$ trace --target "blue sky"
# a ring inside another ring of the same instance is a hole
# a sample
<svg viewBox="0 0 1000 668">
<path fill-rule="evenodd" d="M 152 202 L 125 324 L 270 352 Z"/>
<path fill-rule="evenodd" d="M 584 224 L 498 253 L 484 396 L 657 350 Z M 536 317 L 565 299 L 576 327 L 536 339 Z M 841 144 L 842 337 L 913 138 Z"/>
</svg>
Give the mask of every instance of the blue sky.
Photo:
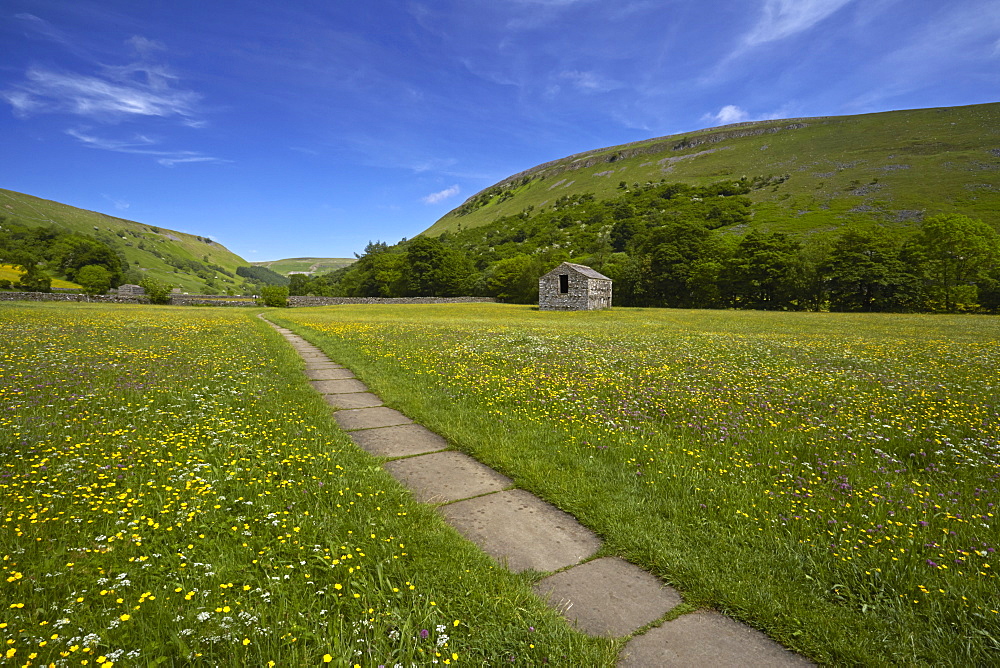
<svg viewBox="0 0 1000 668">
<path fill-rule="evenodd" d="M 514 173 L 575 152 L 743 120 L 845 114 L 1000 101 L 1000 2 L 989 0 L 369 0 L 198 0 L 3 0 L 0 17 L 0 187 L 159 226 L 210 236 L 250 261 L 302 256 L 349 257 L 371 240 L 395 241 L 414 236 L 470 195 Z"/>
</svg>

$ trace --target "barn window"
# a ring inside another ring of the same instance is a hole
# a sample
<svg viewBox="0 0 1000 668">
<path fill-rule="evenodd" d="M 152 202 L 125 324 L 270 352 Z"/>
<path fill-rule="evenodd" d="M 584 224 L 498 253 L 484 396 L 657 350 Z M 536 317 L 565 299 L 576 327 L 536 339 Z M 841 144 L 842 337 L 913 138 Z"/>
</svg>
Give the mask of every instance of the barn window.
<svg viewBox="0 0 1000 668">
<path fill-rule="evenodd" d="M 560 290 L 559 290 L 561 294 L 567 294 L 569 291 L 569 275 L 563 274 L 559 276 L 559 280 Z"/>
</svg>

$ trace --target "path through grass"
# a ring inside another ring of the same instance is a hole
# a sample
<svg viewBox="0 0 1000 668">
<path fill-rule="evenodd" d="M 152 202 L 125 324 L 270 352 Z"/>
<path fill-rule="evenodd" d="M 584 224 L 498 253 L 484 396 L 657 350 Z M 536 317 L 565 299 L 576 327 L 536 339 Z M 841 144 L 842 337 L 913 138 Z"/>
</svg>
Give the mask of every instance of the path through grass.
<svg viewBox="0 0 1000 668">
<path fill-rule="evenodd" d="M 1000 652 L 998 484 L 1000 477 L 1000 319 L 977 317 L 633 310 L 587 313 L 556 313 L 505 305 L 347 306 L 281 312 L 277 320 L 295 329 L 347 365 L 387 401 L 525 487 L 576 516 L 607 540 L 608 550 L 632 560 L 681 589 L 689 603 L 712 606 L 745 621 L 818 660 L 840 664 L 984 665 Z"/>
</svg>

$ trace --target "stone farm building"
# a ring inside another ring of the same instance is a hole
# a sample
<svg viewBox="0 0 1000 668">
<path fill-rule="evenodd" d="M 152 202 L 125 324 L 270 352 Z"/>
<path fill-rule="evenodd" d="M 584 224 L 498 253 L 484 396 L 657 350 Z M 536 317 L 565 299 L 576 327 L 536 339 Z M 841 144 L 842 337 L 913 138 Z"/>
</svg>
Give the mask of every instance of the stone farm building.
<svg viewBox="0 0 1000 668">
<path fill-rule="evenodd" d="M 539 310 L 589 310 L 610 308 L 612 300 L 612 280 L 587 266 L 565 262 L 543 276 L 539 280 Z"/>
</svg>

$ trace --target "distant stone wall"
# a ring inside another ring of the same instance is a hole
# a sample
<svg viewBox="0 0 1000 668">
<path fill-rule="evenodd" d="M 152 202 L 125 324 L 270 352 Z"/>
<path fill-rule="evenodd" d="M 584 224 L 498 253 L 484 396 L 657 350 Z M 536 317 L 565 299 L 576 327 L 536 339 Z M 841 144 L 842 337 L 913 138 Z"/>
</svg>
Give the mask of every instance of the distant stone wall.
<svg viewBox="0 0 1000 668">
<path fill-rule="evenodd" d="M 141 295 L 101 295 L 88 297 L 87 294 L 58 292 L 47 293 L 33 292 L 12 292 L 0 291 L 0 301 L 46 301 L 69 302 L 85 302 L 131 304 L 149 304 L 148 297 Z"/>
<path fill-rule="evenodd" d="M 73 293 L 5 292 L 0 291 L 0 301 L 44 301 L 110 303 L 123 304 L 150 304 L 149 297 L 145 295 L 125 294 L 110 294 L 90 296 L 80 293 Z M 206 295 L 170 295 L 170 304 L 175 305 L 252 306 L 257 306 L 256 300 L 252 296 L 237 297 Z"/>
<path fill-rule="evenodd" d="M 435 304 L 458 303 L 494 303 L 496 299 L 487 297 L 465 297 L 445 298 L 423 297 L 399 298 L 354 298 L 291 296 L 287 300 L 290 307 L 298 307 L 357 304 Z M 144 295 L 102 295 L 89 297 L 84 294 L 65 293 L 9 292 L 0 291 L 0 301 L 38 301 L 83 302 L 133 304 L 150 304 L 149 298 Z M 170 304 L 189 306 L 198 305 L 255 307 L 259 305 L 253 296 L 181 295 L 170 295 Z"/>
<path fill-rule="evenodd" d="M 252 296 L 232 296 L 198 295 L 170 294 L 170 305 L 197 306 L 240 306 L 245 307 L 258 305 L 256 299 Z"/>
<path fill-rule="evenodd" d="M 333 297 L 289 296 L 288 301 L 290 307 L 363 304 L 439 304 L 462 303 L 495 303 L 497 299 L 490 297 L 418 297 L 396 298 L 355 298 Z"/>
<path fill-rule="evenodd" d="M 592 310 L 610 308 L 612 301 L 612 281 L 589 278 L 573 271 L 568 271 L 568 293 L 560 293 L 560 274 L 551 273 L 539 278 L 539 310 Z"/>
</svg>

